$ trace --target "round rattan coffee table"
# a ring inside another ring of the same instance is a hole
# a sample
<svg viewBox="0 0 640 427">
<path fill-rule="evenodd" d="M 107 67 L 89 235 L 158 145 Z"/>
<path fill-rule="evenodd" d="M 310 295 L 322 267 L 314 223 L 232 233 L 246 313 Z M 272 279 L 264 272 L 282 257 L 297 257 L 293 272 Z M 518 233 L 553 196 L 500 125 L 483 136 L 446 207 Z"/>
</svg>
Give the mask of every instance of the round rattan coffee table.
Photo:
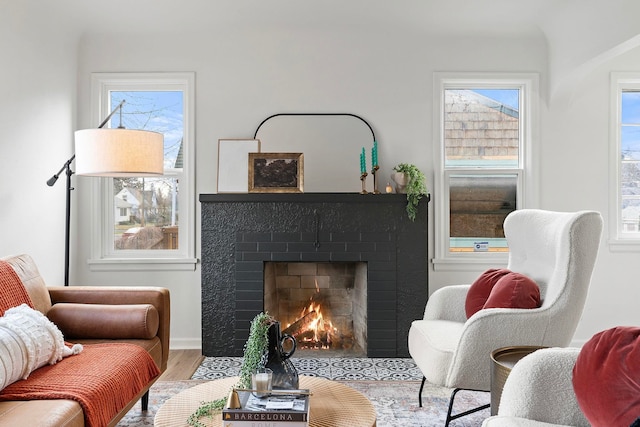
<svg viewBox="0 0 640 427">
<path fill-rule="evenodd" d="M 376 413 L 370 401 L 361 393 L 345 385 L 338 382 L 316 377 L 300 376 L 300 388 L 309 389 L 312 393 L 310 405 L 309 427 L 376 427 Z M 203 403 L 227 397 L 231 389 L 238 381 L 237 376 L 211 381 L 190 388 L 179 393 L 165 402 L 158 411 L 154 420 L 154 427 L 175 427 L 188 426 L 187 419 Z M 203 418 L 199 421 L 205 425 L 216 427 L 222 426 L 221 414 L 212 418 Z"/>
</svg>

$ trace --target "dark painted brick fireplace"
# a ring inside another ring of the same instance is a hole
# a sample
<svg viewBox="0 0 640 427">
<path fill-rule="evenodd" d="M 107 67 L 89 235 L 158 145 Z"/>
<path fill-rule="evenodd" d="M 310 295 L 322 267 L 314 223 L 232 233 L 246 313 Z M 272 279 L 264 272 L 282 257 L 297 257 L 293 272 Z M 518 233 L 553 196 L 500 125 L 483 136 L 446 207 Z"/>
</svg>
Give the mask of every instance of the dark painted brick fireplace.
<svg viewBox="0 0 640 427">
<path fill-rule="evenodd" d="M 409 221 L 405 209 L 407 196 L 399 194 L 364 195 L 353 193 L 312 193 L 294 194 L 200 194 L 202 218 L 202 348 L 204 356 L 241 356 L 252 318 L 263 310 L 264 263 L 272 261 L 301 262 L 365 262 L 367 266 L 367 323 L 368 334 L 367 356 L 372 357 L 408 357 L 407 336 L 411 321 L 422 317 L 428 293 L 427 248 L 427 201 L 422 202 L 415 222 Z"/>
</svg>

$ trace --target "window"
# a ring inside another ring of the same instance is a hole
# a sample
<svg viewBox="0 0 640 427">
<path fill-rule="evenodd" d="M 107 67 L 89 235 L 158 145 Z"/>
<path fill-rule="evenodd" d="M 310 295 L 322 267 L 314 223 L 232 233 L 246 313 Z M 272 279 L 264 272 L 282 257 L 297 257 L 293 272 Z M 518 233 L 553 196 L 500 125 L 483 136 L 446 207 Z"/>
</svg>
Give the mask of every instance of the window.
<svg viewBox="0 0 640 427">
<path fill-rule="evenodd" d="M 436 189 L 441 196 L 435 198 L 436 218 L 436 255 L 434 267 L 442 269 L 448 264 L 470 264 L 473 269 L 480 263 L 494 264 L 498 260 L 506 260 L 508 249 L 502 226 L 505 218 L 509 213 L 532 203 L 534 190 L 530 188 L 532 169 L 532 124 L 534 110 L 534 96 L 537 92 L 537 77 L 532 75 L 456 74 L 436 73 L 433 92 L 437 94 L 434 108 L 438 130 L 436 141 Z"/>
<path fill-rule="evenodd" d="M 195 258 L 194 214 L 193 115 L 193 84 L 194 77 L 192 73 L 97 73 L 92 76 L 92 101 L 95 120 L 100 123 L 121 101 L 125 101 L 120 114 L 115 114 L 105 126 L 110 127 L 124 126 L 129 129 L 143 129 L 159 132 L 164 135 L 164 175 L 159 177 L 113 178 L 103 178 L 96 180 L 100 196 L 97 211 L 94 216 L 95 230 L 92 258 L 90 262 L 92 270 L 149 268 L 146 264 L 155 263 L 154 268 L 194 268 Z"/>
<path fill-rule="evenodd" d="M 610 220 L 610 242 L 612 250 L 640 250 L 640 73 L 612 73 L 611 80 L 611 146 L 610 164 L 611 176 L 610 205 L 612 222 Z"/>
</svg>

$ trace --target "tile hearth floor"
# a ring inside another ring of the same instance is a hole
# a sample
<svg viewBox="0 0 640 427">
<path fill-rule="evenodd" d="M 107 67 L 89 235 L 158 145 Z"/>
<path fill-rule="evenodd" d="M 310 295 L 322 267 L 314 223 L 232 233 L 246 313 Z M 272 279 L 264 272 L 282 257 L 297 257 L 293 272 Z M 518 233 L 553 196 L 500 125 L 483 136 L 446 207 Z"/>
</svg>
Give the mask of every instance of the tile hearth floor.
<svg viewBox="0 0 640 427">
<path fill-rule="evenodd" d="M 309 357 L 299 358 L 295 357 L 290 358 L 300 375 L 320 377 L 335 380 L 407 380 L 422 381 L 422 375 L 411 358 L 353 358 L 343 357 L 315 358 Z M 194 373 L 191 379 L 215 379 L 238 375 L 242 362 L 242 357 L 205 357 L 202 363 Z"/>
</svg>

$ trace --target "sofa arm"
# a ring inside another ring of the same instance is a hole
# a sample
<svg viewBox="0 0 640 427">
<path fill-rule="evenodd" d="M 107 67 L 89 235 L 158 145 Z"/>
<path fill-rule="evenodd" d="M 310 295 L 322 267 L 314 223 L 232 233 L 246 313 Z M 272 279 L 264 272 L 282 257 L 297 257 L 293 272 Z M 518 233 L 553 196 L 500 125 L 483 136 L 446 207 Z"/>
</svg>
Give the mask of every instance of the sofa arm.
<svg viewBox="0 0 640 427">
<path fill-rule="evenodd" d="M 159 322 L 159 318 L 156 308 L 149 304 L 100 304 L 56 303 L 47 313 L 47 317 L 58 327 L 66 338 L 87 339 L 151 339 L 157 336 Z"/>
<path fill-rule="evenodd" d="M 158 316 L 157 336 L 160 340 L 162 348 L 162 372 L 166 369 L 169 351 L 170 325 L 170 294 L 168 289 L 159 287 L 136 287 L 114 286 L 71 286 L 67 287 L 51 286 L 48 289 L 51 299 L 52 305 L 59 303 L 94 304 L 116 305 L 147 304 L 154 306 Z"/>
<path fill-rule="evenodd" d="M 573 388 L 572 379 L 572 370 L 580 350 L 576 348 L 550 348 L 536 351 L 517 362 L 507 378 L 502 394 L 498 411 L 498 415 L 502 416 L 517 417 L 554 424 L 567 425 L 579 427 L 586 427 L 590 425 L 579 408 Z"/>
</svg>

